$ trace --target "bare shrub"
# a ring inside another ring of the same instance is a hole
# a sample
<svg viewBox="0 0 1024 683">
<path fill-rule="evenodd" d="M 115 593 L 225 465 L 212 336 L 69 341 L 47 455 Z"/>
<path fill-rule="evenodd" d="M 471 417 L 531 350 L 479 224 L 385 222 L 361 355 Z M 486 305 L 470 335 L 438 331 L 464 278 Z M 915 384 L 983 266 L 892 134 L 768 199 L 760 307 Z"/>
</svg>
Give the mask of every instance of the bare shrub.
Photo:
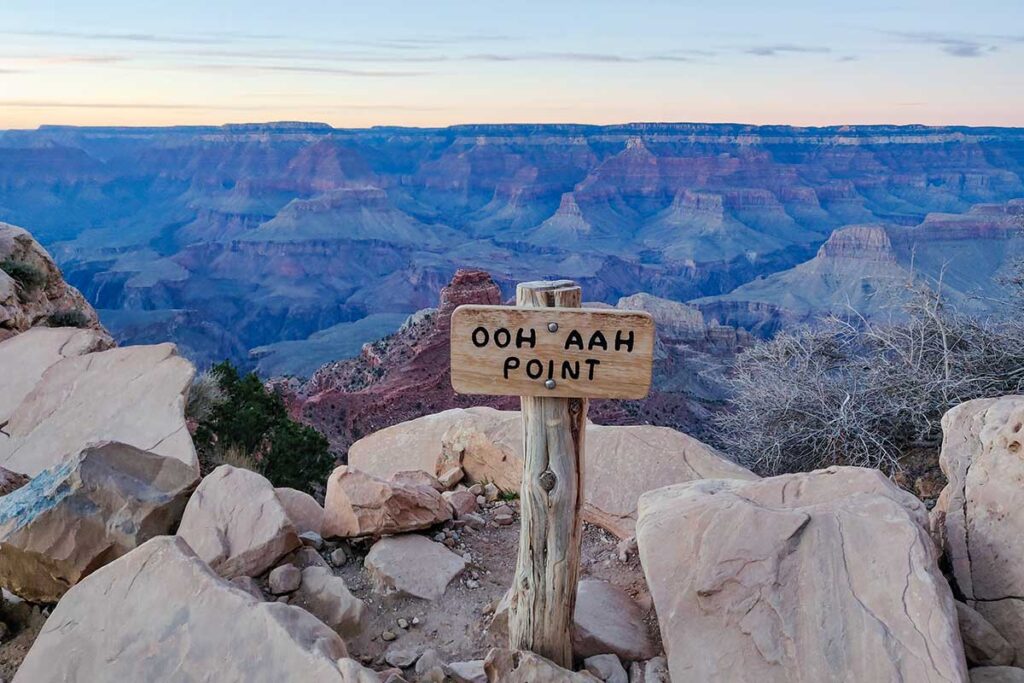
<svg viewBox="0 0 1024 683">
<path fill-rule="evenodd" d="M 748 467 L 769 474 L 812 469 L 837 464 L 876 467 L 888 472 L 898 471 L 900 454 L 914 446 L 937 444 L 941 436 L 940 419 L 947 410 L 965 400 L 1020 392 L 1024 384 L 1024 326 L 1017 320 L 991 321 L 971 317 L 946 307 L 940 294 L 923 287 L 918 290 L 902 316 L 880 323 L 853 316 L 849 319 L 829 318 L 820 324 L 782 333 L 772 340 L 758 344 L 739 357 L 728 383 L 732 394 L 731 409 L 715 418 L 715 438 L 719 445 Z"/>
<path fill-rule="evenodd" d="M 208 370 L 199 374 L 194 378 L 189 391 L 185 411 L 186 417 L 193 419 L 197 422 L 204 422 L 210 419 L 215 408 L 224 403 L 227 399 L 226 393 L 220 385 L 218 378 Z"/>
</svg>

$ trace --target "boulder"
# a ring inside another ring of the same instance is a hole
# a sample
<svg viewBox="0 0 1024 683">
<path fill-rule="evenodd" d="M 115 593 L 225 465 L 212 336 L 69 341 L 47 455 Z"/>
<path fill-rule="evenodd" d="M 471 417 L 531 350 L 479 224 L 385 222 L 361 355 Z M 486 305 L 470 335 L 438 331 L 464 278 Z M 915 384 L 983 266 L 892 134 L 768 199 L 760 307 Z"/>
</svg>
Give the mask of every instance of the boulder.
<svg viewBox="0 0 1024 683">
<path fill-rule="evenodd" d="M 935 548 L 927 531 L 927 513 L 921 501 L 896 487 L 876 470 L 837 467 L 755 481 L 704 480 L 658 489 L 641 497 L 637 534 L 641 562 L 657 611 L 673 680 L 724 681 L 965 681 L 967 676 L 953 596 L 938 566 Z"/>
<path fill-rule="evenodd" d="M 394 592 L 428 600 L 441 599 L 450 581 L 463 571 L 466 565 L 464 558 L 450 551 L 443 545 L 420 535 L 411 534 L 384 538 L 374 544 L 363 562 L 378 591 L 384 593 Z"/>
<path fill-rule="evenodd" d="M 32 390 L 12 413 L 5 429 L 11 438 L 0 437 L 0 467 L 33 476 L 75 454 L 88 444 L 109 441 L 122 442 L 153 453 L 182 461 L 199 474 L 198 460 L 184 418 L 185 398 L 194 373 L 191 363 L 179 356 L 172 344 L 133 346 L 63 358 L 49 367 Z"/>
<path fill-rule="evenodd" d="M 451 505 L 455 517 L 459 518 L 465 515 L 475 513 L 478 508 L 476 496 L 467 490 L 459 490 L 455 491 L 447 491 L 442 494 L 443 499 Z"/>
<path fill-rule="evenodd" d="M 626 592 L 609 582 L 585 578 L 579 582 L 574 617 L 573 648 L 575 657 L 583 659 L 592 656 L 611 653 L 626 661 L 647 660 L 657 654 L 657 648 L 649 636 L 644 619 L 643 611 Z"/>
<path fill-rule="evenodd" d="M 489 651 L 484 663 L 488 683 L 596 683 L 600 680 L 588 672 L 572 672 L 562 668 L 545 658 L 532 652 L 496 648 Z"/>
<path fill-rule="evenodd" d="M 452 519 L 452 508 L 432 486 L 384 481 L 347 466 L 340 466 L 329 476 L 325 501 L 324 536 L 345 538 L 372 535 L 400 533 L 425 528 Z"/>
<path fill-rule="evenodd" d="M 1004 666 L 1013 663 L 1015 654 L 1014 649 L 1006 639 L 978 612 L 964 603 L 957 601 L 956 605 L 959 627 L 965 650 L 967 661 L 979 666 Z"/>
<path fill-rule="evenodd" d="M 987 666 L 971 669 L 969 672 L 969 679 L 970 683 L 1024 683 L 1024 669 L 1007 666 Z"/>
<path fill-rule="evenodd" d="M 59 328 L 36 327 L 0 343 L 0 368 L 4 369 L 4 389 L 0 394 L 0 424 L 6 422 L 24 399 L 34 389 L 47 369 L 61 360 L 111 348 L 113 344 L 109 336 L 98 330 L 63 327 Z"/>
<path fill-rule="evenodd" d="M 449 676 L 453 679 L 454 683 L 487 683 L 487 675 L 484 668 L 484 660 L 471 660 L 462 662 L 453 662 L 447 665 L 446 670 Z"/>
<path fill-rule="evenodd" d="M 290 564 L 283 564 L 271 570 L 268 576 L 268 586 L 271 593 L 275 595 L 280 595 L 293 592 L 299 587 L 302 579 L 302 574 L 299 568 Z"/>
<path fill-rule="evenodd" d="M 360 631 L 365 619 L 365 607 L 364 602 L 351 594 L 344 580 L 325 567 L 308 567 L 302 570 L 301 583 L 298 590 L 293 597 L 292 603 L 306 609 L 345 638 L 355 637 Z"/>
<path fill-rule="evenodd" d="M 668 485 L 703 479 L 757 480 L 758 476 L 730 461 L 716 450 L 696 439 L 674 429 L 649 425 L 631 426 L 613 426 L 587 425 L 584 488 L 584 519 L 599 526 L 624 539 L 635 535 L 638 499 L 646 492 Z"/>
<path fill-rule="evenodd" d="M 618 657 L 612 654 L 590 656 L 584 660 L 584 666 L 585 670 L 591 673 L 600 680 L 609 683 L 630 683 L 627 674 Z"/>
<path fill-rule="evenodd" d="M 754 480 L 758 477 L 698 440 L 670 428 L 646 425 L 625 427 L 587 424 L 583 518 L 608 530 L 622 539 L 634 535 L 637 501 L 643 493 L 666 485 L 707 478 L 724 478 Z M 350 466 L 385 479 L 402 470 L 419 468 L 442 476 L 457 466 L 463 469 L 466 483 L 490 483 L 500 492 L 519 492 L 523 467 L 522 423 L 519 412 L 476 407 L 468 409 L 455 409 L 398 424 L 364 438 L 352 446 L 349 457 Z M 442 424 L 447 424 L 438 447 L 435 440 Z"/>
<path fill-rule="evenodd" d="M 24 486 L 0 499 L 0 584 L 21 597 L 36 602 L 55 602 L 71 587 L 93 571 L 123 555 L 154 536 L 170 533 L 180 518 L 197 480 L 193 470 L 182 462 L 150 453 L 122 443 L 104 443 L 85 448 L 75 456 L 41 473 Z"/>
<path fill-rule="evenodd" d="M 281 487 L 274 489 L 279 500 L 299 534 L 310 532 L 321 535 L 323 525 L 324 511 L 322 506 L 309 494 L 292 488 Z"/>
<path fill-rule="evenodd" d="M 985 617 L 1015 649 L 1015 665 L 1024 665 L 1024 540 L 1024 488 L 1020 484 L 1024 476 L 1024 396 L 1007 396 L 1003 398 L 968 401 L 947 412 L 942 421 L 944 437 L 939 463 L 949 482 L 940 495 L 932 514 L 933 531 L 949 559 L 956 583 L 968 604 Z"/>
<path fill-rule="evenodd" d="M 71 681 L 237 681 L 277 683 L 288 679 L 345 683 L 368 680 L 355 677 L 361 668 L 339 659 L 347 656 L 344 642 L 337 634 L 302 609 L 275 602 L 261 602 L 219 577 L 178 537 L 157 537 L 96 572 L 70 590 L 57 605 L 14 678 L 15 683 L 41 683 Z"/>
<path fill-rule="evenodd" d="M 96 330 L 106 335 L 95 312 L 79 291 L 65 282 L 59 269 L 51 257 L 27 230 L 0 221 L 0 342 L 34 327 L 44 325 L 81 327 Z M 31 281 L 25 278 L 25 274 L 32 275 Z"/>
<path fill-rule="evenodd" d="M 186 506 L 178 533 L 211 568 L 225 578 L 261 575 L 276 564 L 278 560 L 301 545 L 296 530 L 270 482 L 257 473 L 223 464 L 204 478 Z"/>
</svg>

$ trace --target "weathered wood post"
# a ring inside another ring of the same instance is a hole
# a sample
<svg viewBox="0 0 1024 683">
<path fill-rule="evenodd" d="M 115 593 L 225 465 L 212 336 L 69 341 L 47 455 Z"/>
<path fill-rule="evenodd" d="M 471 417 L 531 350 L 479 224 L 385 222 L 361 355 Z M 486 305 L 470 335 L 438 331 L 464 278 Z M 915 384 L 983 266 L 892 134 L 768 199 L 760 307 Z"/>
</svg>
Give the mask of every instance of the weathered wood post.
<svg viewBox="0 0 1024 683">
<path fill-rule="evenodd" d="M 584 483 L 585 429 L 589 398 L 643 398 L 649 392 L 655 332 L 651 315 L 637 311 L 581 309 L 582 291 L 573 281 L 521 283 L 517 289 L 517 307 L 462 305 L 453 312 L 451 322 L 451 377 L 453 388 L 460 393 L 521 396 L 524 442 L 524 471 L 520 491 L 521 536 L 514 582 L 510 590 L 509 632 L 511 648 L 534 651 L 569 669 L 573 663 L 571 638 L 579 570 Z"/>
<path fill-rule="evenodd" d="M 585 398 L 557 398 L 542 396 L 522 396 L 521 400 L 525 466 L 520 492 L 521 531 L 518 557 L 509 610 L 509 635 L 511 648 L 533 651 L 571 670 L 573 661 L 571 638 L 581 551 L 585 432 L 589 400 Z M 579 308 L 582 303 L 582 289 L 571 281 L 521 283 L 517 288 L 518 307 Z"/>
</svg>

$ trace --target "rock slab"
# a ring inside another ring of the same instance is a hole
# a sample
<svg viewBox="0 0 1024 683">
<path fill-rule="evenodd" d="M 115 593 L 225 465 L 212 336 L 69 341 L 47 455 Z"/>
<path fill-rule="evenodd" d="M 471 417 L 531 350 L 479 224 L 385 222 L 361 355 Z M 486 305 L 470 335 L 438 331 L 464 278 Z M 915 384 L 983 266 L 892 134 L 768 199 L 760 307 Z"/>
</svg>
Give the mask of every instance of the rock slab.
<svg viewBox="0 0 1024 683">
<path fill-rule="evenodd" d="M 364 563 L 379 592 L 388 593 L 394 592 L 428 600 L 437 600 L 442 597 L 449 583 L 465 569 L 466 561 L 442 545 L 419 535 L 411 534 L 384 538 L 374 544 L 365 558 Z"/>
<path fill-rule="evenodd" d="M 967 672 L 952 593 L 938 567 L 936 550 L 927 531 L 927 513 L 922 503 L 871 469 L 837 467 L 756 481 L 706 480 L 659 489 L 641 497 L 637 535 L 641 561 L 656 607 L 673 680 L 782 682 L 789 681 L 966 681 Z"/>
<path fill-rule="evenodd" d="M 488 683 L 599 683 L 600 679 L 587 672 L 572 672 L 562 668 L 542 656 L 530 652 L 495 648 L 489 651 L 484 663 Z"/>
<path fill-rule="evenodd" d="M 196 480 L 193 470 L 182 462 L 150 453 L 122 443 L 104 443 L 86 448 L 72 458 L 41 473 L 28 483 L 0 500 L 0 584 L 22 598 L 36 602 L 56 602 L 67 590 L 93 571 L 123 555 L 153 537 L 170 532 L 180 519 Z"/>
<path fill-rule="evenodd" d="M 14 678 L 15 683 L 43 683 L 71 681 L 237 681 L 277 683 L 287 680 L 300 680 L 353 683 L 361 670 L 343 662 L 347 654 L 345 644 L 338 635 L 304 610 L 280 603 L 262 603 L 217 576 L 179 537 L 157 537 L 92 575 L 69 591 L 57 605 Z"/>
<path fill-rule="evenodd" d="M 613 654 L 625 661 L 647 660 L 657 654 L 656 648 L 647 631 L 643 611 L 626 592 L 609 582 L 589 579 L 579 581 L 574 619 L 573 648 L 574 656 L 584 659 L 596 655 Z"/>
</svg>

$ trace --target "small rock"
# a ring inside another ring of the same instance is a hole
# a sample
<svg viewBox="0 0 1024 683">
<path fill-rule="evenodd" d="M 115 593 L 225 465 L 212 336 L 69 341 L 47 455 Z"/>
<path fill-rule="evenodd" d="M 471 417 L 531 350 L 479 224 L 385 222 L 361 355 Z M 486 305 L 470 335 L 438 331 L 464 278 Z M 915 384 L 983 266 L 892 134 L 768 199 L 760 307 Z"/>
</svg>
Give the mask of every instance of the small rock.
<svg viewBox="0 0 1024 683">
<path fill-rule="evenodd" d="M 287 595 L 283 595 L 276 598 L 276 602 L 286 604 L 290 603 L 289 602 L 289 598 Z"/>
<path fill-rule="evenodd" d="M 477 589 L 481 586 L 478 581 L 473 579 L 468 579 L 466 582 L 466 587 L 469 589 Z"/>
<path fill-rule="evenodd" d="M 330 561 L 335 567 L 340 567 L 347 563 L 348 556 L 344 548 L 340 547 L 331 552 Z"/>
<path fill-rule="evenodd" d="M 461 518 L 468 514 L 476 512 L 478 508 L 477 499 L 475 495 L 466 490 L 462 491 L 446 491 L 441 496 L 451 505 L 457 519 Z"/>
<path fill-rule="evenodd" d="M 657 656 L 647 661 L 644 667 L 644 683 L 670 683 L 670 678 L 666 657 Z"/>
<path fill-rule="evenodd" d="M 487 499 L 482 495 L 478 495 L 476 498 L 476 502 L 478 506 L 483 506 L 487 503 Z"/>
<path fill-rule="evenodd" d="M 477 514 L 467 514 L 462 517 L 470 527 L 476 529 L 481 529 L 486 526 L 486 522 L 483 517 Z"/>
<path fill-rule="evenodd" d="M 619 542 L 616 549 L 619 560 L 624 563 L 628 561 L 630 557 L 636 556 L 637 550 L 637 542 L 635 536 L 631 536 Z"/>
<path fill-rule="evenodd" d="M 414 617 L 412 620 L 412 625 L 419 625 L 421 622 L 419 618 L 418 617 Z"/>
<path fill-rule="evenodd" d="M 416 663 L 419 656 L 419 651 L 410 648 L 400 649 L 392 647 L 385 654 L 385 661 L 392 666 L 404 669 L 409 667 Z"/>
<path fill-rule="evenodd" d="M 618 657 L 613 654 L 604 654 L 591 657 L 584 660 L 584 666 L 585 670 L 593 674 L 606 683 L 629 683 L 628 677 Z"/>
<path fill-rule="evenodd" d="M 500 489 L 493 483 L 487 483 L 484 487 L 483 494 L 487 502 L 492 502 L 497 500 L 500 495 Z"/>
<path fill-rule="evenodd" d="M 436 650 L 431 647 L 422 653 L 416 662 L 415 669 L 418 676 L 422 679 L 424 675 L 433 670 L 437 669 L 441 671 L 442 683 L 443 683 L 444 671 L 445 664 Z"/>
<path fill-rule="evenodd" d="M 274 568 L 270 573 L 268 579 L 269 588 L 272 594 L 276 595 L 280 595 L 293 592 L 299 587 L 302 577 L 301 571 L 296 567 L 290 564 L 286 564 Z"/>
<path fill-rule="evenodd" d="M 318 550 L 322 548 L 324 541 L 320 534 L 314 531 L 307 531 L 300 534 L 299 537 L 301 541 L 305 546 L 314 548 L 314 549 Z"/>
<path fill-rule="evenodd" d="M 479 483 L 475 483 L 468 488 L 468 491 L 475 496 L 479 496 L 483 494 L 484 490 L 484 486 Z"/>
<path fill-rule="evenodd" d="M 464 476 L 464 473 L 461 467 L 456 466 L 448 469 L 439 475 L 438 480 L 445 489 L 450 489 L 460 482 Z"/>
<path fill-rule="evenodd" d="M 433 537 L 434 542 L 443 543 L 447 537 L 444 532 L 437 532 Z"/>
<path fill-rule="evenodd" d="M 410 534 L 383 538 L 372 547 L 364 563 L 378 592 L 396 592 L 428 600 L 436 600 L 442 597 L 449 582 L 465 569 L 465 559 L 423 536 Z"/>
<path fill-rule="evenodd" d="M 403 629 L 407 629 L 411 626 L 408 620 L 404 618 L 399 618 L 397 621 L 397 625 Z"/>
<path fill-rule="evenodd" d="M 384 630 L 381 635 L 381 639 L 386 642 L 394 641 L 397 637 L 397 635 L 389 630 Z"/>
</svg>

